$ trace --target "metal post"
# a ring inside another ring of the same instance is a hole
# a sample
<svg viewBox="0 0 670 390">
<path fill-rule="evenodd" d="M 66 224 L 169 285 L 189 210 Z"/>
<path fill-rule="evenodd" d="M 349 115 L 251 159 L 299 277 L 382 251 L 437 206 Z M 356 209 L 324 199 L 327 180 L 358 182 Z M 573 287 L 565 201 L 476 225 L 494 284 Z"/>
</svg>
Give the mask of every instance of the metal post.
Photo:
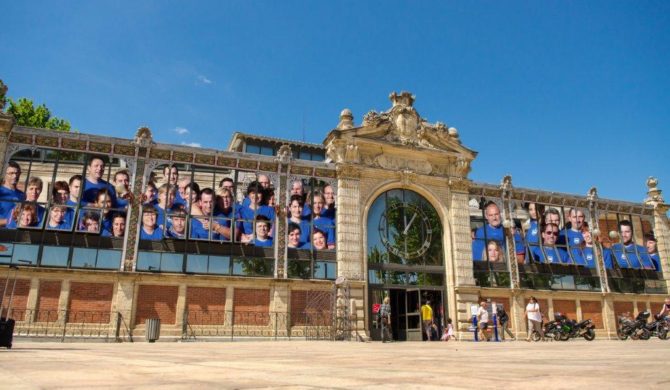
<svg viewBox="0 0 670 390">
<path fill-rule="evenodd" d="M 478 334 L 478 329 L 477 316 L 473 314 L 472 321 L 474 328 L 474 340 L 475 342 L 479 341 Z"/>
</svg>

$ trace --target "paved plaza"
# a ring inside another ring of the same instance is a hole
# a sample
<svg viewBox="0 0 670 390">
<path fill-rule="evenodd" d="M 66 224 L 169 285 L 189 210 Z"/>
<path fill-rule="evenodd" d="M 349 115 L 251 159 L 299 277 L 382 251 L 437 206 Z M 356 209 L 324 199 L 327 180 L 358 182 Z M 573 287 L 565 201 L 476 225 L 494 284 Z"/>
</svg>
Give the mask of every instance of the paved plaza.
<svg viewBox="0 0 670 390">
<path fill-rule="evenodd" d="M 512 388 L 670 388 L 670 341 L 584 341 L 528 343 L 523 341 L 502 343 L 444 342 L 363 343 L 355 342 L 303 341 L 279 341 L 119 343 L 61 343 L 24 341 L 17 339 L 12 350 L 0 349 L 0 389 L 113 388 L 255 388 L 463 388 L 474 389 L 507 387 Z"/>
</svg>

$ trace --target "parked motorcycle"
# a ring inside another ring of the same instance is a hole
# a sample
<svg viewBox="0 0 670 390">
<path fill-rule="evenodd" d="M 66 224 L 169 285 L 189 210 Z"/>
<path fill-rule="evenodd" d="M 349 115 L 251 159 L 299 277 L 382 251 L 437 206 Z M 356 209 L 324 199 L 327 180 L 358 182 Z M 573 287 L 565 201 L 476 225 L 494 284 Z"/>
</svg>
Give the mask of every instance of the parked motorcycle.
<svg viewBox="0 0 670 390">
<path fill-rule="evenodd" d="M 558 330 L 558 339 L 562 341 L 566 341 L 572 338 L 582 337 L 588 341 L 591 341 L 595 339 L 595 326 L 589 318 L 578 323 L 575 321 L 569 319 L 557 312 L 556 318 L 561 321 Z"/>
<path fill-rule="evenodd" d="M 668 334 L 670 330 L 667 322 L 665 318 L 662 317 L 655 314 L 654 318 L 655 320 L 650 323 L 646 324 L 646 329 L 651 333 L 651 337 L 656 336 L 664 341 L 668 338 Z"/>
<path fill-rule="evenodd" d="M 559 340 L 560 332 L 559 334 L 560 321 L 555 319 L 554 321 L 550 321 L 544 324 L 543 329 L 544 338 Z M 531 334 L 531 339 L 534 341 L 541 341 L 540 333 L 534 330 Z"/>
<path fill-rule="evenodd" d="M 619 319 L 617 329 L 617 335 L 620 340 L 625 340 L 629 337 L 634 340 L 640 339 L 647 340 L 651 337 L 651 331 L 647 329 L 647 320 L 650 315 L 650 311 L 644 311 L 639 313 L 635 320 L 633 320 L 624 316 L 620 316 Z"/>
</svg>

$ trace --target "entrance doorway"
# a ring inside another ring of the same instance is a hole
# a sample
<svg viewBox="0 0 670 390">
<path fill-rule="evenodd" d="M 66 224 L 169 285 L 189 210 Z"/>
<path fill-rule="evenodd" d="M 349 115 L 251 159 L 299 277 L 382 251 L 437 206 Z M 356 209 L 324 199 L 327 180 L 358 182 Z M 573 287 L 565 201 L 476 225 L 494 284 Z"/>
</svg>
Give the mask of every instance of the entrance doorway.
<svg viewBox="0 0 670 390">
<path fill-rule="evenodd" d="M 377 304 L 381 304 L 384 297 L 389 296 L 391 308 L 391 328 L 393 340 L 398 341 L 416 341 L 427 340 L 428 336 L 422 325 L 421 306 L 429 302 L 433 312 L 435 328 L 431 336 L 431 340 L 438 340 L 445 323 L 444 314 L 446 310 L 443 297 L 443 291 L 438 289 L 397 288 L 385 289 L 371 289 L 371 316 L 373 325 L 371 331 L 371 337 L 375 340 L 381 340 L 381 331 L 375 310 Z"/>
</svg>

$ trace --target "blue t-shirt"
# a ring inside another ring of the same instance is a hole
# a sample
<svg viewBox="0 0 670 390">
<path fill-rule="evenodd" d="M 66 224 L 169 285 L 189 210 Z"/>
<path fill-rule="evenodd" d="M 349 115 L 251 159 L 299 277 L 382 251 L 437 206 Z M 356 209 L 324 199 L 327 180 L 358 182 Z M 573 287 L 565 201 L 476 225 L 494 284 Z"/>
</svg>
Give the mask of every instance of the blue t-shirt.
<svg viewBox="0 0 670 390">
<path fill-rule="evenodd" d="M 299 241 L 300 245 L 311 242 L 310 238 L 310 234 L 311 226 L 310 222 L 305 220 L 301 220 L 300 223 L 296 223 L 288 219 L 287 222 L 287 228 L 288 230 L 288 225 L 292 223 L 298 225 L 300 228 L 300 236 Z"/>
<path fill-rule="evenodd" d="M 254 244 L 255 245 L 261 247 L 272 247 L 273 243 L 273 241 L 271 237 L 270 237 L 266 240 L 260 240 L 257 238 L 255 238 L 253 242 Z"/>
<path fill-rule="evenodd" d="M 336 208 L 334 207 L 329 209 L 324 208 L 321 213 L 321 216 L 324 217 L 329 218 L 334 221 L 336 218 Z"/>
<path fill-rule="evenodd" d="M 46 229 L 57 230 L 71 230 L 72 226 L 72 220 L 67 220 L 65 217 L 59 224 L 54 226 L 50 225 L 48 221 L 47 220 L 47 224 Z"/>
<path fill-rule="evenodd" d="M 537 220 L 530 220 L 530 225 L 527 231 L 526 232 L 525 239 L 526 243 L 531 244 L 538 244 L 539 242 L 539 230 Z"/>
<path fill-rule="evenodd" d="M 486 261 L 486 255 L 484 255 L 487 241 L 497 241 L 498 243 L 505 252 L 506 248 L 506 243 L 504 235 L 504 230 L 503 226 L 493 227 L 487 223 L 483 226 L 478 228 L 475 233 L 475 238 L 472 242 L 472 253 L 474 261 Z M 515 250 L 517 254 L 522 254 L 526 252 L 520 235 L 517 230 L 514 235 Z"/>
<path fill-rule="evenodd" d="M 180 234 L 174 231 L 173 227 L 170 228 L 170 229 L 166 231 L 166 237 L 176 239 L 185 239 L 186 237 L 185 232 Z"/>
<path fill-rule="evenodd" d="M 252 234 L 254 230 L 253 223 L 256 216 L 262 215 L 266 217 L 271 221 L 269 222 L 273 224 L 275 216 L 274 209 L 268 206 L 259 206 L 257 210 L 255 211 L 249 207 L 241 206 L 237 211 L 237 217 L 239 221 L 237 224 L 237 227 L 241 234 Z"/>
<path fill-rule="evenodd" d="M 536 261 L 544 263 L 557 264 L 570 264 L 570 261 L 568 257 L 567 253 L 564 249 L 560 248 L 552 247 L 548 246 L 544 246 L 544 254 L 540 246 L 535 246 L 532 250 L 533 255 Z"/>
<path fill-rule="evenodd" d="M 575 262 L 575 264 L 587 267 L 588 268 L 596 268 L 594 252 L 592 247 L 576 248 L 572 247 L 571 250 L 572 256 Z"/>
<path fill-rule="evenodd" d="M 6 219 L 10 217 L 12 211 L 16 203 L 13 201 L 23 202 L 26 198 L 25 193 L 17 189 L 15 190 L 10 189 L 4 186 L 0 186 L 0 218 Z"/>
<path fill-rule="evenodd" d="M 660 257 L 658 253 L 654 253 L 649 255 L 651 261 L 654 267 L 657 272 L 661 272 L 661 268 L 660 263 L 661 265 L 660 258 Z"/>
<path fill-rule="evenodd" d="M 45 207 L 42 206 L 38 204 L 32 203 L 36 206 L 37 212 L 37 222 L 30 226 L 39 227 L 37 226 L 42 226 L 44 219 L 46 211 Z M 18 206 L 20 209 L 21 205 L 20 203 L 15 203 L 13 208 L 9 211 L 8 217 L 10 220 L 7 225 L 9 228 L 9 223 L 14 222 L 15 222 L 13 216 L 12 216 L 14 212 L 14 208 Z M 16 223 L 12 226 L 16 227 Z"/>
<path fill-rule="evenodd" d="M 85 179 L 84 190 L 82 197 L 82 202 L 86 202 L 83 204 L 95 203 L 97 199 L 97 194 L 101 189 L 106 188 L 110 194 L 112 208 L 118 207 L 115 188 L 111 184 L 106 181 L 101 179 L 95 184 L 91 182 L 87 179 Z"/>
<path fill-rule="evenodd" d="M 221 225 L 226 227 L 230 227 L 230 218 L 223 215 L 215 215 L 212 217 L 198 217 L 191 219 L 191 229 L 190 238 L 197 239 L 209 239 L 219 241 L 229 241 L 229 239 L 222 235 L 218 233 L 212 231 L 211 239 L 209 230 L 204 228 L 202 219 L 203 220 L 211 218 L 215 222 Z"/>
<path fill-rule="evenodd" d="M 336 242 L 335 230 L 335 226 L 334 221 L 329 218 L 324 217 L 320 217 L 312 220 L 313 229 L 317 229 L 325 233 L 327 245 L 334 245 Z"/>
<path fill-rule="evenodd" d="M 556 245 L 564 245 L 568 244 L 569 247 L 578 247 L 584 240 L 583 236 L 581 231 L 575 231 L 571 229 L 564 228 L 561 232 L 560 230 Z"/>
<path fill-rule="evenodd" d="M 186 201 L 181 195 L 179 191 L 177 191 L 179 190 L 175 191 L 175 199 L 173 203 L 173 207 L 176 206 L 180 205 L 185 207 L 187 206 L 187 202 Z"/>
<path fill-rule="evenodd" d="M 613 245 L 611 249 L 611 256 L 615 258 L 620 268 L 631 268 L 638 269 L 642 268 L 649 269 L 654 269 L 654 266 L 645 248 L 639 245 L 632 244 L 626 245 L 619 243 Z"/>
<path fill-rule="evenodd" d="M 155 241 L 162 240 L 163 238 L 163 234 L 161 230 L 162 229 L 156 228 L 152 234 L 147 233 L 142 226 L 141 230 L 140 239 L 143 240 L 150 240 Z"/>
</svg>

